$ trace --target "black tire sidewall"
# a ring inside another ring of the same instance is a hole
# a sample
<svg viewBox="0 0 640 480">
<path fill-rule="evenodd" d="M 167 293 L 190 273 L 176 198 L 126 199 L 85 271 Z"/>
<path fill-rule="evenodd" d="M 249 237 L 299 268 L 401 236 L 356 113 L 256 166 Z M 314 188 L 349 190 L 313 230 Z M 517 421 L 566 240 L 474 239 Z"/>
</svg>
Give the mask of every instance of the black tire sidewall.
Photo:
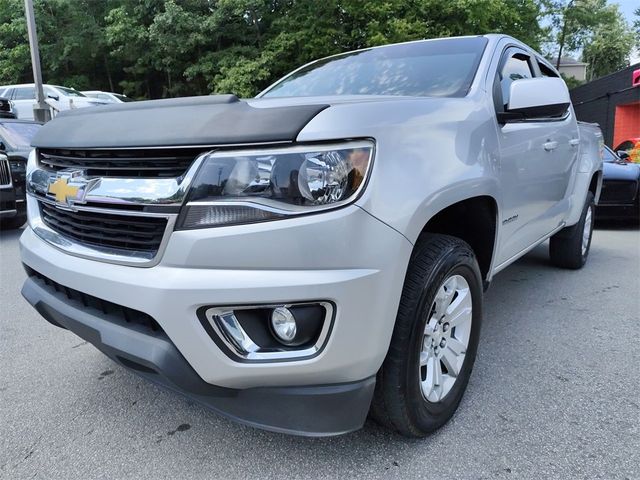
<svg viewBox="0 0 640 480">
<path fill-rule="evenodd" d="M 585 204 L 583 212 L 581 218 L 579 233 L 580 242 L 579 245 L 581 258 L 583 266 L 585 264 L 589 253 L 593 236 L 593 232 L 595 220 L 595 203 L 593 194 L 589 191 Z M 588 244 L 586 249 L 584 253 L 582 253 L 582 235 L 586 221 L 587 213 L 590 207 L 591 211 L 591 221 Z"/>
<path fill-rule="evenodd" d="M 415 312 L 415 322 L 411 337 L 405 377 L 407 410 L 420 430 L 431 431 L 445 423 L 455 411 L 466 389 L 475 359 L 479 339 L 482 315 L 482 288 L 481 276 L 474 257 L 469 249 L 462 247 L 456 247 L 444 256 L 431 273 L 425 284 Z M 469 285 L 472 298 L 472 324 L 469 341 L 463 365 L 454 385 L 442 401 L 435 403 L 427 401 L 422 394 L 419 382 L 419 357 L 424 331 L 436 293 L 447 277 L 457 274 L 463 276 Z"/>
</svg>

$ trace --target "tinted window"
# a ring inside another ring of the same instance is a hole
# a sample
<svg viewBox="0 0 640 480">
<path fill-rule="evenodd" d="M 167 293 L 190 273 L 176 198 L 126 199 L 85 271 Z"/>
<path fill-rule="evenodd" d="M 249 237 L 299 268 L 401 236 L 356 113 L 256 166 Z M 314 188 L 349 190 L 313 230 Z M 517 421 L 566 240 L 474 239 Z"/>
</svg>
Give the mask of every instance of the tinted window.
<svg viewBox="0 0 640 480">
<path fill-rule="evenodd" d="M 4 122 L 0 124 L 0 135 L 7 144 L 14 150 L 23 150 L 30 149 L 31 141 L 32 139 L 41 127 L 41 125 L 36 123 Z"/>
<path fill-rule="evenodd" d="M 544 63 L 538 62 L 538 65 L 542 76 L 549 77 L 558 77 L 558 75 L 546 65 Z"/>
<path fill-rule="evenodd" d="M 340 95 L 389 95 L 457 97 L 466 95 L 472 82 L 486 44 L 487 39 L 480 37 L 457 39 L 447 39 L 394 45 L 353 52 L 315 62 L 279 82 L 266 93 L 265 97 Z"/>
<path fill-rule="evenodd" d="M 35 87 L 18 87 L 20 88 L 15 88 L 14 93 L 13 100 L 35 100 Z"/>
<path fill-rule="evenodd" d="M 516 80 L 528 78 L 533 78 L 533 74 L 530 67 L 527 57 L 521 54 L 516 54 L 509 57 L 505 63 L 500 73 L 500 80 L 502 95 L 504 105 L 507 105 L 509 101 L 510 85 Z"/>
</svg>

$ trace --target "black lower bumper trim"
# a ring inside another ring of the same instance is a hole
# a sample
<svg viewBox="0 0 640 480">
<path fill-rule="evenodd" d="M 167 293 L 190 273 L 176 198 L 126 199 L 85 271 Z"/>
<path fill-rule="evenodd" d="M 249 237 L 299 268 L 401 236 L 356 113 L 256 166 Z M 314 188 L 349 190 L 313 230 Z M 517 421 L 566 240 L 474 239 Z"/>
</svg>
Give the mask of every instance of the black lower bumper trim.
<svg viewBox="0 0 640 480">
<path fill-rule="evenodd" d="M 51 291 L 44 282 L 36 277 L 29 277 L 22 288 L 22 294 L 46 320 L 53 324 L 67 329 L 91 343 L 116 362 L 153 382 L 185 395 L 203 405 L 237 422 L 272 431 L 305 436 L 329 436 L 347 433 L 361 428 L 367 415 L 375 384 L 375 377 L 352 383 L 330 385 L 233 389 L 212 385 L 202 380 L 164 333 L 152 335 L 110 321 L 103 312 L 97 309 L 76 304 L 61 292 Z"/>
<path fill-rule="evenodd" d="M 635 204 L 598 204 L 596 211 L 596 220 L 621 220 L 640 221 L 640 202 L 636 202 Z"/>
</svg>

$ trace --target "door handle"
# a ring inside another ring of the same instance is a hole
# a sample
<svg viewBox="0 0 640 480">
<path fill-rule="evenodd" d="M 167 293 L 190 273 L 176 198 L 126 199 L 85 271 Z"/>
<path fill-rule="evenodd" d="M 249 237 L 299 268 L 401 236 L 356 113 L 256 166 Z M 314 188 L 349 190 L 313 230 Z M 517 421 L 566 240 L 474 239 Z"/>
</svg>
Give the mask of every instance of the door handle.
<svg viewBox="0 0 640 480">
<path fill-rule="evenodd" d="M 558 142 L 556 141 L 549 141 L 545 143 L 544 142 L 543 146 L 546 151 L 551 151 L 557 148 L 558 146 Z"/>
<path fill-rule="evenodd" d="M 569 144 L 573 147 L 575 147 L 579 145 L 580 141 L 578 138 L 574 138 L 569 141 Z"/>
</svg>

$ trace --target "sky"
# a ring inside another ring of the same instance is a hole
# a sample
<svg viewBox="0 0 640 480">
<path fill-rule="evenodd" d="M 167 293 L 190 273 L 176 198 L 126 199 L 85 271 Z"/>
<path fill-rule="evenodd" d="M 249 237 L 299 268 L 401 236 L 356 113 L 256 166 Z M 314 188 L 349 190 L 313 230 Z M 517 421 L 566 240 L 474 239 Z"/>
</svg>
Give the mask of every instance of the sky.
<svg viewBox="0 0 640 480">
<path fill-rule="evenodd" d="M 617 3 L 620 5 L 620 9 L 629 23 L 629 24 L 633 24 L 636 19 L 634 15 L 634 10 L 640 6 L 639 0 L 617 0 L 610 3 Z M 640 52 L 636 51 L 632 54 L 631 61 L 632 64 L 640 62 Z"/>
</svg>

